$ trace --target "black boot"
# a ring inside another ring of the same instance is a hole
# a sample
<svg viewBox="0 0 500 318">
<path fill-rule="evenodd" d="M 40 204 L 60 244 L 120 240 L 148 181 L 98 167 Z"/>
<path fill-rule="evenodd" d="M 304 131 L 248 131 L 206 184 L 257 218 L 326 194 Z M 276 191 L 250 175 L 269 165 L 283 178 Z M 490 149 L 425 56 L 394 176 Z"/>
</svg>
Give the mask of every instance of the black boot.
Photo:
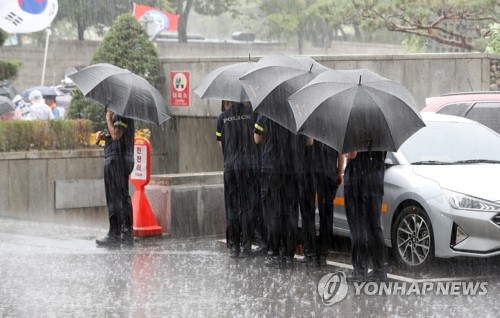
<svg viewBox="0 0 500 318">
<path fill-rule="evenodd" d="M 298 262 L 306 266 L 314 266 L 318 265 L 316 256 L 314 255 L 307 255 L 298 261 Z"/>
<path fill-rule="evenodd" d="M 349 282 L 362 282 L 366 281 L 366 272 L 354 269 L 351 275 L 349 276 L 347 276 L 346 281 Z"/>
<path fill-rule="evenodd" d="M 279 268 L 280 262 L 280 256 L 268 252 L 268 254 L 264 262 L 264 266 L 274 268 Z"/>
<path fill-rule="evenodd" d="M 96 239 L 96 244 L 100 246 L 120 246 L 121 242 L 121 237 L 118 235 L 110 233 L 108 233 L 105 237 L 98 239 Z"/>
<path fill-rule="evenodd" d="M 131 228 L 126 229 L 122 230 L 121 237 L 121 243 L 125 245 L 133 246 L 134 242 L 134 236 L 133 229 Z"/>
<path fill-rule="evenodd" d="M 230 258 L 238 258 L 240 254 L 240 250 L 236 248 L 231 248 L 230 254 Z"/>
<path fill-rule="evenodd" d="M 378 271 L 374 270 L 369 273 L 368 273 L 366 277 L 366 281 L 373 282 L 385 282 L 388 280 L 387 275 L 385 271 Z"/>
</svg>

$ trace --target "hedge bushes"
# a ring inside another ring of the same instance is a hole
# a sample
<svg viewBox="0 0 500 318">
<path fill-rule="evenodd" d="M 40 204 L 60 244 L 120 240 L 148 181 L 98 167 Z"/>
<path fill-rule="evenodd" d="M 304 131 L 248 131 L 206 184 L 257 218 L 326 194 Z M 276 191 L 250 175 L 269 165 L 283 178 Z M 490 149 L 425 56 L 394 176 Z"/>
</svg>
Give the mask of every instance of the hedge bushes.
<svg viewBox="0 0 500 318">
<path fill-rule="evenodd" d="M 12 81 L 17 77 L 21 63 L 20 61 L 14 60 L 0 60 L 0 81 L 6 80 L 7 81 Z"/>
<path fill-rule="evenodd" d="M 35 120 L 31 121 L 19 120 L 9 120 L 7 121 L 0 121 L 0 151 L 4 152 L 11 151 L 44 150 L 62 150 L 82 148 L 97 147 L 91 140 L 92 126 L 90 120 L 55 120 L 45 121 Z"/>
</svg>

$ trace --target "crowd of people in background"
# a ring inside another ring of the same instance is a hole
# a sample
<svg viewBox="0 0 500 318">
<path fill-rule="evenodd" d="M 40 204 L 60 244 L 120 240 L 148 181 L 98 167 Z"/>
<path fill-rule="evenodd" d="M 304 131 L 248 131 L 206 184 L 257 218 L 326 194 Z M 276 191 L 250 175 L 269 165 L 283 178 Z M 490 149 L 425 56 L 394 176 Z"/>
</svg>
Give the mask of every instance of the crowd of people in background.
<svg viewBox="0 0 500 318">
<path fill-rule="evenodd" d="M 344 182 L 344 169 L 347 160 L 346 175 L 348 186 L 346 190 L 346 209 L 349 226 L 354 227 L 352 243 L 353 249 L 352 255 L 354 270 L 349 280 L 386 280 L 387 261 L 380 223 L 380 205 L 383 195 L 384 153 L 378 152 L 341 154 L 331 147 L 309 137 L 295 134 L 265 116 L 253 112 L 250 102 L 241 103 L 222 101 L 221 112 L 217 119 L 216 136 L 222 149 L 224 162 L 224 188 L 227 228 L 226 236 L 231 258 L 249 257 L 258 253 L 266 255 L 263 265 L 271 267 L 293 266 L 299 244 L 303 247 L 303 257 L 298 261 L 306 265 L 319 266 L 326 265 L 327 253 L 334 247 L 333 223 L 335 198 L 338 186 Z M 374 271 L 368 276 L 369 257 L 373 259 Z M 317 209 L 319 213 L 319 231 L 317 231 L 315 217 Z M 259 247 L 252 250 L 251 243 L 256 242 Z M 299 229 L 299 214 L 302 222 Z M 367 171 L 365 161 L 370 165 Z"/>
<path fill-rule="evenodd" d="M 62 107 L 57 106 L 56 96 L 48 95 L 43 95 L 41 91 L 36 89 L 31 91 L 28 97 L 28 102 L 20 95 L 16 95 L 12 100 L 15 106 L 15 109 L 0 116 L 0 120 L 41 120 L 64 119 L 65 109 Z"/>
</svg>

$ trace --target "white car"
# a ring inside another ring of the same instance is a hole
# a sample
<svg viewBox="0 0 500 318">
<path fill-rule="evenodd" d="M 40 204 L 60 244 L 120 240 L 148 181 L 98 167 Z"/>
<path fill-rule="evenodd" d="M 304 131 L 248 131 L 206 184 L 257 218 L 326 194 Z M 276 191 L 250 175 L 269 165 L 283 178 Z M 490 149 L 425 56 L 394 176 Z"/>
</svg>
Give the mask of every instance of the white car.
<svg viewBox="0 0 500 318">
<path fill-rule="evenodd" d="M 382 211 L 382 224 L 386 245 L 392 248 L 398 260 L 403 264 L 409 266 L 419 266 L 425 264 L 435 256 L 443 258 L 459 256 L 487 257 L 500 254 L 500 142 L 500 135 L 480 123 L 460 117 L 427 113 L 421 113 L 426 126 L 411 137 L 395 153 L 389 152 L 386 161 L 385 184 Z M 335 201 L 334 220 L 334 233 L 345 236 L 350 236 L 343 203 L 343 186 L 338 189 Z"/>
</svg>

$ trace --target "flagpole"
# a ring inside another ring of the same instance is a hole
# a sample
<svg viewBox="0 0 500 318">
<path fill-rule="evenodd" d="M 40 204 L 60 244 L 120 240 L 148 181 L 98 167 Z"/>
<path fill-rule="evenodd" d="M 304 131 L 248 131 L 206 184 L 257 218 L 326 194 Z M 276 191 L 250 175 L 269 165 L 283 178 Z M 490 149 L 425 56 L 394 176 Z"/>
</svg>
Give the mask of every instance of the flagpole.
<svg viewBox="0 0 500 318">
<path fill-rule="evenodd" d="M 45 85 L 44 84 L 45 73 L 46 67 L 47 58 L 48 52 L 49 38 L 51 34 L 51 30 L 50 27 L 46 29 L 46 38 L 45 49 L 43 66 L 42 71 L 41 86 Z"/>
</svg>

